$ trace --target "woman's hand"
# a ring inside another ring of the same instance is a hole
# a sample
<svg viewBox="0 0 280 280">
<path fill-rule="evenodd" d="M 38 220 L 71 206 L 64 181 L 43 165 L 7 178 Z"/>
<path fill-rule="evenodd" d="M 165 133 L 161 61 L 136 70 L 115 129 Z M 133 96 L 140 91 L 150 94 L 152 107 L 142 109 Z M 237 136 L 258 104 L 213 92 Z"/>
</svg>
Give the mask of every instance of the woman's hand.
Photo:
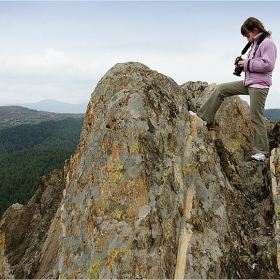
<svg viewBox="0 0 280 280">
<path fill-rule="evenodd" d="M 240 67 L 244 67 L 246 59 L 242 59 L 242 60 L 238 62 L 238 64 Z"/>
</svg>

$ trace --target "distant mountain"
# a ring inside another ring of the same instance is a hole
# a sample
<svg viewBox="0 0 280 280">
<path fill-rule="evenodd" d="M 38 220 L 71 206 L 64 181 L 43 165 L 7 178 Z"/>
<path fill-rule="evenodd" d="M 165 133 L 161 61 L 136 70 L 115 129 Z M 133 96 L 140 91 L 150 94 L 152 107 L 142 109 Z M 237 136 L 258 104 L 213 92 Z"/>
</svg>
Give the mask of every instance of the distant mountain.
<svg viewBox="0 0 280 280">
<path fill-rule="evenodd" d="M 84 113 L 86 112 L 87 104 L 86 102 L 78 104 L 72 104 L 49 99 L 47 99 L 36 103 L 32 103 L 16 104 L 16 105 L 39 111 L 44 111 L 58 113 L 68 113 L 75 114 Z"/>
<path fill-rule="evenodd" d="M 20 125 L 25 124 L 35 124 L 39 123 L 43 121 L 56 120 L 62 120 L 68 118 L 83 118 L 85 115 L 85 113 L 76 114 L 72 113 L 56 113 L 44 111 L 40 111 L 20 106 L 0 106 L 0 130 L 2 129 Z"/>
</svg>

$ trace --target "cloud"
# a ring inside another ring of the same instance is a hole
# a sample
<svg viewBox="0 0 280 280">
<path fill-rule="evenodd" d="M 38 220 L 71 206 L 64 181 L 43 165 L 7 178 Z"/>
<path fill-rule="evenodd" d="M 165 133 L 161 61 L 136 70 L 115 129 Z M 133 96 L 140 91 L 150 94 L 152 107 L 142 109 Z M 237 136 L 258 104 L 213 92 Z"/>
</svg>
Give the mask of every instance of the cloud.
<svg viewBox="0 0 280 280">
<path fill-rule="evenodd" d="M 1 96 L 6 96 L 0 100 L 2 104 L 10 104 L 14 102 L 34 102 L 49 98 L 76 103 L 84 102 L 90 95 L 93 85 L 97 81 L 94 79 L 95 69 L 90 63 L 86 63 L 78 57 L 67 57 L 64 52 L 50 48 L 45 50 L 43 54 L 34 54 L 26 57 L 18 55 L 0 56 L 0 88 Z"/>
<path fill-rule="evenodd" d="M 0 45 L 0 83 L 1 105 L 14 102 L 34 102 L 49 98 L 67 102 L 78 103 L 88 101 L 97 83 L 109 69 L 117 63 L 132 61 L 140 62 L 152 69 L 171 77 L 179 84 L 189 81 L 202 81 L 218 83 L 241 79 L 232 74 L 234 58 L 240 54 L 246 42 L 239 32 L 241 22 L 248 16 L 248 8 L 251 15 L 260 16 L 272 31 L 279 23 L 279 3 L 275 2 L 265 5 L 257 2 L 252 6 L 250 2 L 239 3 L 218 1 L 201 2 L 189 1 L 146 1 L 128 2 L 95 1 L 73 2 L 69 1 L 39 2 L 0 2 L 0 22 L 5 28 L 0 29 L 0 37 L 5 38 Z M 280 99 L 275 90 L 280 87 L 280 82 L 277 78 L 280 68 L 276 64 L 272 87 L 268 98 L 267 107 L 280 106 Z M 280 42 L 276 28 L 273 34 L 276 44 Z"/>
<path fill-rule="evenodd" d="M 46 49 L 43 56 L 34 55 L 30 55 L 25 58 L 24 65 L 22 65 L 26 68 L 27 67 L 35 69 L 41 67 L 46 70 L 53 69 L 57 67 L 62 68 L 67 67 L 71 62 L 70 60 L 66 58 L 64 53 L 60 51 L 49 48 L 51 49 Z"/>
<path fill-rule="evenodd" d="M 37 77 L 41 76 L 44 77 L 47 75 L 55 76 L 59 73 L 64 72 L 68 67 L 73 67 L 74 62 L 72 59 L 66 58 L 63 52 L 52 49 L 46 49 L 43 55 L 33 54 L 26 57 L 19 55 L 11 55 L 1 56 L 0 60 L 2 67 L 0 68 L 0 72 L 2 75 L 6 73 L 10 75 L 14 74 L 15 76 L 29 79 L 35 76 Z"/>
<path fill-rule="evenodd" d="M 204 49 L 195 52 L 192 45 L 184 51 L 181 51 L 181 46 L 177 51 L 175 45 L 175 51 L 170 50 L 170 46 L 161 49 L 148 47 L 144 48 L 140 52 L 141 46 L 135 43 L 135 47 L 126 46 L 118 48 L 113 47 L 92 49 L 92 52 L 84 53 L 74 52 L 68 53 L 52 48 L 48 48 L 42 52 L 26 56 L 18 55 L 4 55 L 0 56 L 0 89 L 1 95 L 5 97 L 1 99 L 1 105 L 14 103 L 16 99 L 16 103 L 37 102 L 44 99 L 55 99 L 61 101 L 73 103 L 80 103 L 89 101 L 91 94 L 97 83 L 109 69 L 117 63 L 131 61 L 136 61 L 145 64 L 150 68 L 171 77 L 179 84 L 189 81 L 205 81 L 209 83 L 216 83 L 227 82 L 241 79 L 232 74 L 234 67 L 233 62 L 236 55 L 235 51 L 230 51 L 220 48 L 218 44 L 207 51 Z M 270 93 L 267 104 L 267 108 L 273 108 L 274 103 L 271 98 Z M 275 91 L 272 93 L 275 98 Z M 247 102 L 249 98 L 244 98 Z"/>
</svg>

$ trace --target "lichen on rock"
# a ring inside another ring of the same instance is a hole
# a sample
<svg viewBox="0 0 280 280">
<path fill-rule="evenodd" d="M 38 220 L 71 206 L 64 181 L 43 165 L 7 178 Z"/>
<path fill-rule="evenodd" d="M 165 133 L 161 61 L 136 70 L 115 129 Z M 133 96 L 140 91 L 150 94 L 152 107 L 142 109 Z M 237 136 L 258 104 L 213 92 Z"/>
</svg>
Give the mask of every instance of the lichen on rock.
<svg viewBox="0 0 280 280">
<path fill-rule="evenodd" d="M 195 111 L 215 88 L 215 84 L 189 82 L 179 86 L 170 78 L 150 69 L 139 63 L 125 63 L 116 65 L 108 71 L 98 84 L 91 97 L 80 144 L 72 160 L 72 179 L 67 189 L 67 194 L 64 203 L 66 218 L 62 221 L 67 232 L 62 241 L 60 268 L 62 277 L 141 278 L 173 278 L 176 271 L 183 271 L 184 278 L 231 278 L 259 276 L 264 277 L 277 275 L 276 256 L 272 243 L 266 246 L 259 242 L 256 227 L 262 228 L 268 236 L 264 237 L 265 242 L 271 237 L 273 213 L 270 201 L 269 177 L 266 172 L 268 164 L 256 165 L 247 162 L 247 158 L 250 154 L 252 133 L 248 111 L 248 104 L 237 97 L 225 102 L 216 115 L 220 130 L 214 140 L 200 118 L 189 114 L 189 110 Z M 185 236 L 185 247 L 186 258 L 183 267 L 179 266 L 178 249 L 180 236 Z M 264 272 L 264 267 L 270 262 L 270 272 Z M 75 269 L 69 269 L 75 265 L 78 257 L 80 265 Z"/>
<path fill-rule="evenodd" d="M 152 70 L 139 62 L 117 63 L 100 80 L 90 98 L 79 144 L 65 171 L 63 196 L 48 231 L 50 235 L 54 228 L 58 229 L 57 253 L 50 267 L 54 270 L 53 277 L 67 278 L 122 279 L 130 278 L 163 279 L 279 278 L 279 254 L 278 194 L 279 144 L 277 124 L 269 123 L 268 130 L 273 159 L 260 163 L 248 161 L 252 147 L 252 127 L 250 121 L 248 104 L 237 96 L 226 100 L 215 115 L 219 130 L 214 134 L 209 132 L 203 121 L 194 114 L 217 85 L 204 82 L 187 82 L 180 86 L 171 78 Z M 36 274 L 38 278 L 43 278 L 43 267 L 51 260 L 45 251 L 39 261 L 41 274 Z M 15 265 L 6 257 L 12 273 Z"/>
</svg>

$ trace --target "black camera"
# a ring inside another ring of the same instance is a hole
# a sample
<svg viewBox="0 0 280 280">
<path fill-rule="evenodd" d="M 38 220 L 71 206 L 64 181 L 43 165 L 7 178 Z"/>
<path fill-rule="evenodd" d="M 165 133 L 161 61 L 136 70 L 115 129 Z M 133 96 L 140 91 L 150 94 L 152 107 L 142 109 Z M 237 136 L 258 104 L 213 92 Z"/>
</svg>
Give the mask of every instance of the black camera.
<svg viewBox="0 0 280 280">
<path fill-rule="evenodd" d="M 240 56 L 239 56 L 235 59 L 234 66 L 235 64 L 235 69 L 233 73 L 233 74 L 237 76 L 241 76 L 241 72 L 243 71 L 244 67 L 238 65 L 238 62 L 241 61 L 242 61 L 242 57 Z"/>
<path fill-rule="evenodd" d="M 234 63 L 235 67 L 233 74 L 237 76 L 241 76 L 241 73 L 244 69 L 244 67 L 238 65 L 238 62 L 242 60 L 242 58 L 241 56 L 245 54 L 250 47 L 251 47 L 252 43 L 250 42 L 248 42 L 244 48 L 241 53 L 241 55 L 236 58 Z M 254 57 L 257 50 L 259 46 L 266 36 L 270 35 L 269 34 L 268 32 L 263 32 L 263 33 L 259 39 L 255 47 L 253 57 Z"/>
<path fill-rule="evenodd" d="M 253 43 L 249 42 L 248 42 L 242 51 L 240 56 L 239 56 L 235 59 L 234 66 L 235 64 L 235 69 L 233 73 L 233 74 L 237 76 L 241 76 L 241 73 L 244 69 L 244 67 L 238 65 L 238 62 L 243 60 L 241 56 L 244 55 L 247 51 L 251 45 Z"/>
</svg>

